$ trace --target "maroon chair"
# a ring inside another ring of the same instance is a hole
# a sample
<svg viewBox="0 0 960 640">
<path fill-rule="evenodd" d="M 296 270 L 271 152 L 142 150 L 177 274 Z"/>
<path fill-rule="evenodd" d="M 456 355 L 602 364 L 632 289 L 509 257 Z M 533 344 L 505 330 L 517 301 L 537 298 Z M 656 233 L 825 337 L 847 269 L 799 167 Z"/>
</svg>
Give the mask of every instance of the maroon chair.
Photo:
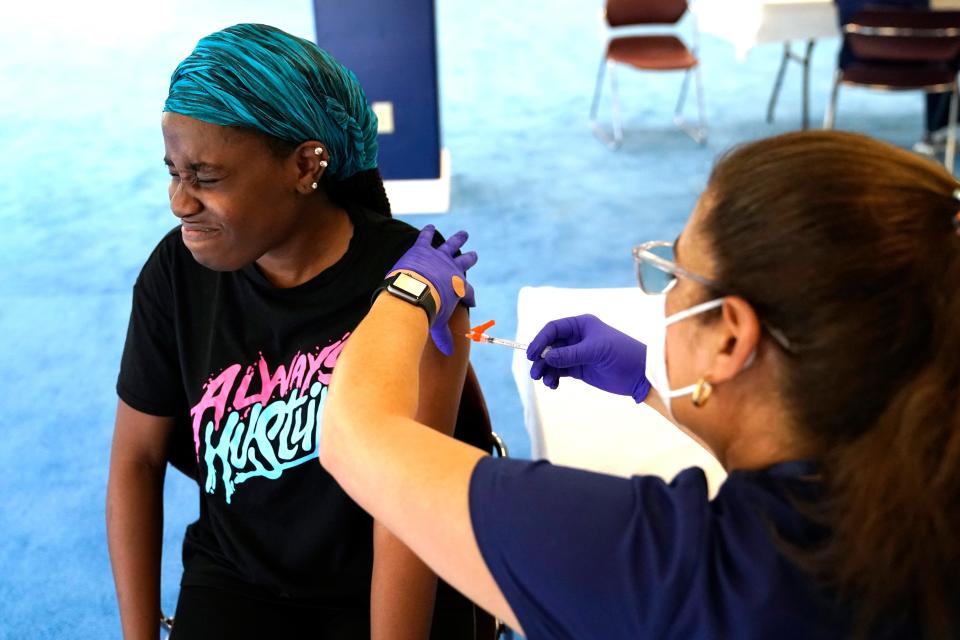
<svg viewBox="0 0 960 640">
<path fill-rule="evenodd" d="M 953 171 L 956 146 L 956 124 L 958 104 L 957 64 L 960 57 L 960 12 L 923 9 L 876 8 L 859 11 L 844 27 L 844 39 L 854 59 L 838 67 L 824 122 L 824 129 L 833 129 L 840 85 L 858 86 L 884 91 L 923 91 L 929 93 L 951 92 L 948 135 L 944 163 L 948 171 Z"/>
<path fill-rule="evenodd" d="M 617 65 L 627 66 L 640 71 L 684 71 L 684 77 L 674 115 L 674 123 L 700 145 L 706 140 L 702 82 L 695 44 L 691 49 L 674 34 L 645 34 L 615 35 L 631 27 L 675 26 L 685 14 L 688 8 L 686 0 L 607 0 L 604 12 L 604 21 L 613 33 L 607 42 L 600 66 L 590 112 L 589 121 L 594 133 L 610 147 L 616 150 L 622 143 L 623 135 L 616 72 Z M 612 101 L 612 134 L 605 132 L 598 122 L 597 117 L 605 73 L 609 67 Z M 697 127 L 688 126 L 682 115 L 691 74 L 695 77 L 698 104 L 699 122 Z M 698 36 L 694 27 L 694 43 Z"/>
</svg>

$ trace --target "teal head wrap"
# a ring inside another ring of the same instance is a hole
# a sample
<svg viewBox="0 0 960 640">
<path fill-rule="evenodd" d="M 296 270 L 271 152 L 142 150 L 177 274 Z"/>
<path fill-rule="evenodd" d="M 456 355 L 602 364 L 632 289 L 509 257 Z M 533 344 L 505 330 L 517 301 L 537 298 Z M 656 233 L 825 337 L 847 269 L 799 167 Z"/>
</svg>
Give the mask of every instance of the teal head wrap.
<svg viewBox="0 0 960 640">
<path fill-rule="evenodd" d="M 354 74 L 315 44 L 267 25 L 239 24 L 202 38 L 192 53 L 178 65 L 171 78 L 168 97 L 163 109 L 217 125 L 245 127 L 296 144 L 309 139 L 325 142 L 329 156 L 327 171 L 334 179 L 341 180 L 377 166 L 377 120 Z"/>
</svg>

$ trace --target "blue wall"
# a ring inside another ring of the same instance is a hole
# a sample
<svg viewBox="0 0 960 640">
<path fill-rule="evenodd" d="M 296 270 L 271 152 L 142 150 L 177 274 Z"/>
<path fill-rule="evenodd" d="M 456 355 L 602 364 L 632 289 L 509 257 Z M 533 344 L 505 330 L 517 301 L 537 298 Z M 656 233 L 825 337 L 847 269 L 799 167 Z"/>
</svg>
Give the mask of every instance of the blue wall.
<svg viewBox="0 0 960 640">
<path fill-rule="evenodd" d="M 387 2 L 376 0 L 314 0 L 317 42 L 356 74 L 370 102 L 388 101 L 393 103 L 394 133 L 381 135 L 379 139 L 379 166 L 384 179 L 427 179 L 439 177 L 439 160 L 440 138 L 434 5 L 433 0 L 394 0 Z"/>
</svg>

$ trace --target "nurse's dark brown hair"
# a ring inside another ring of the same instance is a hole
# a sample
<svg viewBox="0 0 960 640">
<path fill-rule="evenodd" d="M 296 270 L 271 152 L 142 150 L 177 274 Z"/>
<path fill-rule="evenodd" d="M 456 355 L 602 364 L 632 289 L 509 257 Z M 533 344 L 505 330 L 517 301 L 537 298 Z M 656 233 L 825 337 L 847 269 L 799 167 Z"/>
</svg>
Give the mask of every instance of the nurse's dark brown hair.
<svg viewBox="0 0 960 640">
<path fill-rule="evenodd" d="M 795 554 L 801 566 L 822 579 L 856 610 L 856 630 L 868 635 L 899 619 L 920 624 L 922 637 L 956 637 L 960 632 L 960 239 L 953 225 L 960 203 L 952 196 L 958 182 L 939 165 L 911 153 L 864 136 L 838 132 L 788 133 L 742 146 L 720 159 L 711 176 L 707 193 L 706 237 L 716 258 L 716 279 L 754 304 L 759 317 L 785 334 L 796 353 L 779 350 L 781 390 L 792 418 L 821 461 L 827 498 L 817 511 L 833 532 L 824 546 Z"/>
</svg>

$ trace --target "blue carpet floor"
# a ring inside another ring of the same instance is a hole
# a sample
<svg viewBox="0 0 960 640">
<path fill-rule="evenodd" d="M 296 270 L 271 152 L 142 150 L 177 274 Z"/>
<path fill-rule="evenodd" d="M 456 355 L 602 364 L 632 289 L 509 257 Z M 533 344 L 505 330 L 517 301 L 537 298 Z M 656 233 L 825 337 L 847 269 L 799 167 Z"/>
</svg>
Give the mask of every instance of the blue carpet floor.
<svg viewBox="0 0 960 640">
<path fill-rule="evenodd" d="M 178 0 L 146 6 L 114 0 L 107 2 L 16 3 L 0 22 L 0 355 L 0 638 L 111 638 L 120 634 L 105 538 L 104 497 L 115 400 L 114 383 L 129 309 L 131 285 L 149 251 L 174 221 L 167 208 L 159 115 L 170 71 L 201 35 L 239 21 L 266 22 L 312 38 L 311 3 L 213 0 L 201 3 Z M 454 159 L 451 214 L 407 218 L 414 224 L 436 223 L 444 232 L 468 228 L 481 262 L 470 274 L 477 291 L 476 319 L 496 318 L 500 336 L 513 335 L 517 290 L 524 285 L 599 287 L 633 285 L 630 247 L 643 240 L 675 237 L 703 185 L 714 157 L 734 143 L 795 128 L 799 122 L 799 71 L 789 71 L 775 124 L 764 122 L 766 101 L 782 50 L 776 45 L 759 46 L 741 63 L 729 44 L 704 36 L 702 54 L 710 128 L 709 144 L 698 147 L 669 124 L 680 77 L 621 73 L 627 141 L 619 152 L 610 152 L 588 133 L 586 115 L 602 44 L 598 24 L 599 0 L 489 1 L 480 3 L 439 2 L 438 19 L 444 142 Z M 907 147 L 920 135 L 921 98 L 850 91 L 842 96 L 838 127 L 864 131 Z M 506 349 L 478 345 L 473 356 L 496 426 L 517 457 L 530 455 Z M 196 487 L 172 473 L 166 491 L 163 606 L 173 609 L 180 570 L 179 546 L 184 526 L 197 515 Z M 812 114 L 817 123 L 821 119 L 838 43 L 826 40 L 817 46 L 812 75 Z"/>
</svg>

